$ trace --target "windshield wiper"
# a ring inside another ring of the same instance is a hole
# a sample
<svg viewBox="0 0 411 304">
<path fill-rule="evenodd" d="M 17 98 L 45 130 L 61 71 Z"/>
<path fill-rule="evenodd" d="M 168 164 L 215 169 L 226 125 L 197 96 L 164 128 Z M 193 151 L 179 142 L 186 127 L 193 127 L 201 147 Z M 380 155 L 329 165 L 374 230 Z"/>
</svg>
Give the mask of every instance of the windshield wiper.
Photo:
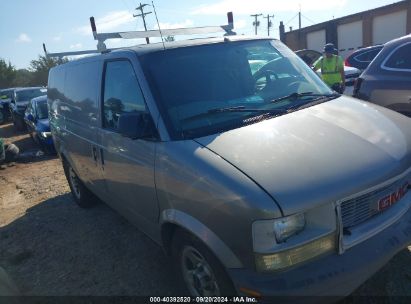
<svg viewBox="0 0 411 304">
<path fill-rule="evenodd" d="M 284 100 L 291 99 L 297 99 L 303 97 L 322 97 L 326 98 L 329 97 L 333 97 L 337 95 L 333 94 L 318 94 L 311 92 L 305 92 L 301 93 L 295 92 L 288 95 L 271 100 L 270 103 L 276 103 L 280 102 Z"/>
<path fill-rule="evenodd" d="M 336 98 L 340 96 L 340 94 L 334 94 L 330 95 L 325 95 L 322 97 L 316 98 L 307 102 L 301 103 L 294 105 L 293 106 L 288 108 L 288 113 L 292 112 L 310 107 L 318 104 L 323 103 L 329 100 Z"/>
<path fill-rule="evenodd" d="M 188 121 L 194 119 L 200 118 L 204 116 L 207 116 L 211 114 L 221 113 L 228 112 L 246 112 L 253 113 L 251 112 L 263 113 L 284 114 L 287 112 L 285 109 L 259 109 L 247 108 L 244 106 L 236 106 L 238 107 L 233 107 L 219 108 L 211 109 L 205 112 L 200 113 L 183 119 L 182 121 Z"/>
</svg>

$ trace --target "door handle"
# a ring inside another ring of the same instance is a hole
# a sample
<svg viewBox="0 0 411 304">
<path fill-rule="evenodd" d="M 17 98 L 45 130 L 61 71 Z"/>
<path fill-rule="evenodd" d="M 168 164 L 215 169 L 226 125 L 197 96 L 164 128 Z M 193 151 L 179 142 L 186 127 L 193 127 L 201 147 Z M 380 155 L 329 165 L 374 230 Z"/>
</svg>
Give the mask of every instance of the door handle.
<svg viewBox="0 0 411 304">
<path fill-rule="evenodd" d="M 97 149 L 94 145 L 92 148 L 92 153 L 94 161 L 97 162 Z"/>
<path fill-rule="evenodd" d="M 102 148 L 100 148 L 100 153 L 101 163 L 103 167 L 104 170 L 105 161 L 104 163 L 104 152 Z"/>
</svg>

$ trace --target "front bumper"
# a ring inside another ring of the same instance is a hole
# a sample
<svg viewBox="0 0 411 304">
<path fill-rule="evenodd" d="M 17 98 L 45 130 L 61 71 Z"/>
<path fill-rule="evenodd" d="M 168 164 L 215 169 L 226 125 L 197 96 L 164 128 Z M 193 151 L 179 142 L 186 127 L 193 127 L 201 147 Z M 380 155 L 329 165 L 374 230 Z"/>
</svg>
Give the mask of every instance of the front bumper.
<svg viewBox="0 0 411 304">
<path fill-rule="evenodd" d="M 268 274 L 257 273 L 251 270 L 239 269 L 229 269 L 228 272 L 238 291 L 240 287 L 256 291 L 265 296 L 346 296 L 350 294 L 382 267 L 397 253 L 411 243 L 411 209 L 409 209 L 400 219 L 384 230 L 363 242 L 349 249 L 340 256 L 337 252 L 314 260 L 286 271 Z"/>
</svg>

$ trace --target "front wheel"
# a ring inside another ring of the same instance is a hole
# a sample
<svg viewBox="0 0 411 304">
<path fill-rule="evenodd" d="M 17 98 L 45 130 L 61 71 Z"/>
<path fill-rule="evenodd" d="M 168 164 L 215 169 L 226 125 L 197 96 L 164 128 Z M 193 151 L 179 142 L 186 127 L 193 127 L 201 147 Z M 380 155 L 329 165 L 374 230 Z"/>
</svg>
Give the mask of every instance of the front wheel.
<svg viewBox="0 0 411 304">
<path fill-rule="evenodd" d="M 15 116 L 13 118 L 13 123 L 14 127 L 17 131 L 21 131 L 25 130 L 25 127 L 23 119 L 19 118 L 21 117 Z"/>
<path fill-rule="evenodd" d="M 75 172 L 71 165 L 64 161 L 63 164 L 65 175 L 68 181 L 69 186 L 73 197 L 78 206 L 82 208 L 89 208 L 95 205 L 98 201 L 96 197 L 86 188 Z"/>
<path fill-rule="evenodd" d="M 180 277 L 180 281 L 184 283 L 184 288 L 189 295 L 194 296 L 231 296 L 236 294 L 232 283 L 225 271 L 224 267 L 209 249 L 199 240 L 185 231 L 178 231 L 173 240 L 173 256 L 177 272 Z"/>
</svg>

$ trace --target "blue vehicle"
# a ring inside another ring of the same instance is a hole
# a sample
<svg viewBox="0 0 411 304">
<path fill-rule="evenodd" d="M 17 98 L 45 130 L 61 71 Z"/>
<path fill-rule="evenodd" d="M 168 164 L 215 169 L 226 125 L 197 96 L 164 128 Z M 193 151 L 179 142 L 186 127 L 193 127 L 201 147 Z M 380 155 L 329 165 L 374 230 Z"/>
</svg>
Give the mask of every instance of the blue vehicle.
<svg viewBox="0 0 411 304">
<path fill-rule="evenodd" d="M 28 132 L 30 136 L 45 152 L 49 153 L 53 153 L 55 152 L 49 124 L 47 102 L 47 95 L 34 98 L 29 102 L 25 112 L 24 119 Z"/>
<path fill-rule="evenodd" d="M 2 124 L 6 122 L 11 118 L 10 107 L 10 103 L 13 98 L 15 88 L 8 88 L 10 89 L 6 89 L 0 90 L 0 124 Z"/>
</svg>

